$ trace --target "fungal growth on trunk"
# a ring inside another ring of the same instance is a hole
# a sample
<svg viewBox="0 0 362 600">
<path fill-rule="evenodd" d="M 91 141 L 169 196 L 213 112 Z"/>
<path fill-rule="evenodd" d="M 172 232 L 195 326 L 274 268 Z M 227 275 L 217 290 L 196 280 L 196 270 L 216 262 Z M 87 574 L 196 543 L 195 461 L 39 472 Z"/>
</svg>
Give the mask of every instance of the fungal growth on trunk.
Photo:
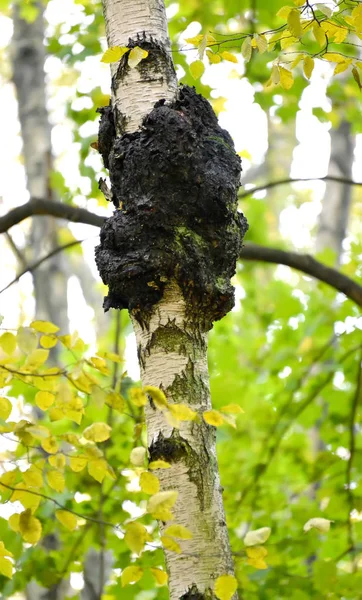
<svg viewBox="0 0 362 600">
<path fill-rule="evenodd" d="M 174 279 L 181 290 L 188 308 L 187 318 L 196 321 L 204 332 L 211 328 L 212 322 L 222 318 L 234 305 L 234 290 L 230 283 L 241 248 L 247 224 L 245 217 L 237 211 L 237 192 L 239 187 L 241 166 L 230 135 L 220 127 L 210 104 L 192 88 L 181 86 L 174 102 L 159 101 L 144 119 L 139 131 L 112 137 L 114 130 L 111 107 L 102 110 L 99 135 L 99 147 L 110 175 L 112 200 L 117 208 L 101 229 L 101 242 L 96 251 L 96 262 L 104 283 L 110 287 L 103 308 L 128 308 L 140 323 L 146 323 L 154 305 L 161 300 L 166 284 Z"/>
</svg>

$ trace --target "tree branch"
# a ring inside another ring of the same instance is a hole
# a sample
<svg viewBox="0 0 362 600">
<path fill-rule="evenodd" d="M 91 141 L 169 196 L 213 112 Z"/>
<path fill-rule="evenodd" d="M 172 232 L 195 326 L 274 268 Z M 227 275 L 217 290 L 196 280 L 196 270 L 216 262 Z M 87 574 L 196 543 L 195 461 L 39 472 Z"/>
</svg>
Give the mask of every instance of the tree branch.
<svg viewBox="0 0 362 600">
<path fill-rule="evenodd" d="M 347 185 L 351 185 L 362 186 L 362 182 L 358 182 L 345 178 L 329 175 L 323 177 L 303 178 L 286 178 L 270 182 L 263 185 L 257 186 L 242 193 L 238 195 L 239 200 L 254 194 L 254 193 L 265 190 L 270 189 L 277 186 L 296 182 L 319 181 L 331 181 Z"/>
<path fill-rule="evenodd" d="M 27 218 L 32 216 L 47 215 L 65 219 L 72 222 L 79 222 L 99 227 L 103 224 L 104 217 L 92 213 L 84 209 L 62 203 L 33 198 L 28 202 L 9 211 L 7 214 L 0 218 L 0 233 L 4 233 L 9 229 Z"/>
<path fill-rule="evenodd" d="M 258 261 L 285 265 L 300 271 L 317 279 L 329 285 L 344 294 L 358 305 L 362 307 L 362 286 L 339 271 L 323 264 L 307 254 L 301 254 L 289 251 L 285 251 L 275 248 L 270 248 L 251 243 L 247 243 L 241 252 L 240 259 Z"/>
<path fill-rule="evenodd" d="M 322 264 L 311 256 L 247 243 L 243 249 L 240 258 L 242 260 L 254 260 L 285 265 L 303 272 L 327 284 L 343 293 L 358 305 L 362 307 L 362 286 L 337 270 Z M 0 233 L 4 233 L 11 227 L 31 216 L 42 215 L 48 215 L 74 222 L 89 224 L 100 228 L 106 218 L 83 209 L 57 202 L 52 202 L 40 199 L 32 199 L 26 204 L 12 210 L 0 219 Z M 286 179 L 267 184 L 263 187 L 248 191 L 245 195 L 249 195 L 255 191 L 282 184 L 300 180 Z M 358 185 L 362 184 L 338 177 L 326 176 L 322 180 L 329 180 Z M 29 266 L 28 270 L 32 271 L 49 257 L 45 256 L 37 264 Z M 64 247 L 59 247 L 48 256 L 61 251 Z M 6 287 L 8 287 L 17 281 L 19 277 L 27 271 L 25 271 Z M 68 243 L 64 248 L 70 247 Z"/>
</svg>

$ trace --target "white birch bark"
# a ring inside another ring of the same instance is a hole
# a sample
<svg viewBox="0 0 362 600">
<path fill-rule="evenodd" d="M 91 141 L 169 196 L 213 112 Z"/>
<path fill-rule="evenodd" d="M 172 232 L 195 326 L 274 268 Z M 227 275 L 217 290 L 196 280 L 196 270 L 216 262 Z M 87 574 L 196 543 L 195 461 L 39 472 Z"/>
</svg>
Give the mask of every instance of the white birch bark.
<svg viewBox="0 0 362 600">
<path fill-rule="evenodd" d="M 157 471 L 162 490 L 176 490 L 178 494 L 177 502 L 173 508 L 174 522 L 186 526 L 192 533 L 194 538 L 181 543 L 182 555 L 166 551 L 166 564 L 169 575 L 170 600 L 193 597 L 213 597 L 212 591 L 215 579 L 220 575 L 234 572 L 223 507 L 216 456 L 214 428 L 210 427 L 201 419 L 200 423 L 190 422 L 183 423 L 180 430 L 174 429 L 166 422 L 162 413 L 150 406 L 146 412 L 149 448 L 164 445 L 165 453 L 168 445 L 172 447 L 169 469 Z M 195 324 L 191 325 L 187 323 L 184 298 L 176 283 L 171 282 L 166 289 L 162 300 L 155 308 L 147 329 L 133 319 L 143 383 L 163 388 L 169 402 L 183 403 L 200 412 L 210 409 L 210 398 L 207 359 L 207 337 Z M 166 17 L 162 0 L 103 0 L 108 46 L 127 45 L 129 38 L 135 39 L 144 32 L 147 40 L 150 36 L 167 50 L 169 46 Z M 113 104 L 127 119 L 126 131 L 131 132 L 139 128 L 143 118 L 160 98 L 174 99 L 177 91 L 176 77 L 166 63 L 165 70 L 146 80 L 140 78 L 137 69 L 129 69 L 121 82 L 116 79 L 117 66 L 112 68 L 113 78 Z M 198 591 L 201 596 L 191 596 Z"/>
</svg>

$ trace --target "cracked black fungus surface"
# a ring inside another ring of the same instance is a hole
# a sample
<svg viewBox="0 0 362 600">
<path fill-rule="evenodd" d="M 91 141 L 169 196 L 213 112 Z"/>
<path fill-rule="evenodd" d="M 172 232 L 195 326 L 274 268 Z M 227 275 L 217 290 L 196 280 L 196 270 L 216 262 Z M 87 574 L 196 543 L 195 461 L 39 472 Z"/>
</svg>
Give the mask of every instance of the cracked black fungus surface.
<svg viewBox="0 0 362 600">
<path fill-rule="evenodd" d="M 104 283 L 109 286 L 109 293 L 104 302 L 104 308 L 129 308 L 141 322 L 146 321 L 154 305 L 160 301 L 166 282 L 174 278 L 178 282 L 189 308 L 188 318 L 197 320 L 203 329 L 210 329 L 213 321 L 222 318 L 234 305 L 234 290 L 230 283 L 248 224 L 243 215 L 237 212 L 237 192 L 239 187 L 241 166 L 230 135 L 220 127 L 209 103 L 191 88 L 184 86 L 179 89 L 178 98 L 170 105 L 161 100 L 145 118 L 139 131 L 116 138 L 112 146 L 108 159 L 113 201 L 118 208 L 101 228 L 101 242 L 96 251 L 96 262 Z"/>
</svg>

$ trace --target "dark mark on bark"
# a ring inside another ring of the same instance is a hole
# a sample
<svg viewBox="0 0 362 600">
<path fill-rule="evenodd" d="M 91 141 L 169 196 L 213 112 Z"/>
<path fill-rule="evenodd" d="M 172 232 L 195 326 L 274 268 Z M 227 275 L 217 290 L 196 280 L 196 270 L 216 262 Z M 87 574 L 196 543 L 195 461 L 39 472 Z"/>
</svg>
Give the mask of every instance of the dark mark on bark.
<svg viewBox="0 0 362 600">
<path fill-rule="evenodd" d="M 209 103 L 193 89 L 184 86 L 179 89 L 178 98 L 171 105 L 160 100 L 145 118 L 139 131 L 116 138 L 108 159 L 113 201 L 116 206 L 122 205 L 104 224 L 101 231 L 101 243 L 96 250 L 96 262 L 104 283 L 109 286 L 109 293 L 104 303 L 104 308 L 128 308 L 142 325 L 147 324 L 154 305 L 160 301 L 167 281 L 176 280 L 182 291 L 188 308 L 187 318 L 197 322 L 201 329 L 208 330 L 214 321 L 223 317 L 234 305 L 234 290 L 230 283 L 248 224 L 243 215 L 237 212 L 237 191 L 239 186 L 241 167 L 229 134 L 218 125 L 217 119 Z"/>
</svg>

